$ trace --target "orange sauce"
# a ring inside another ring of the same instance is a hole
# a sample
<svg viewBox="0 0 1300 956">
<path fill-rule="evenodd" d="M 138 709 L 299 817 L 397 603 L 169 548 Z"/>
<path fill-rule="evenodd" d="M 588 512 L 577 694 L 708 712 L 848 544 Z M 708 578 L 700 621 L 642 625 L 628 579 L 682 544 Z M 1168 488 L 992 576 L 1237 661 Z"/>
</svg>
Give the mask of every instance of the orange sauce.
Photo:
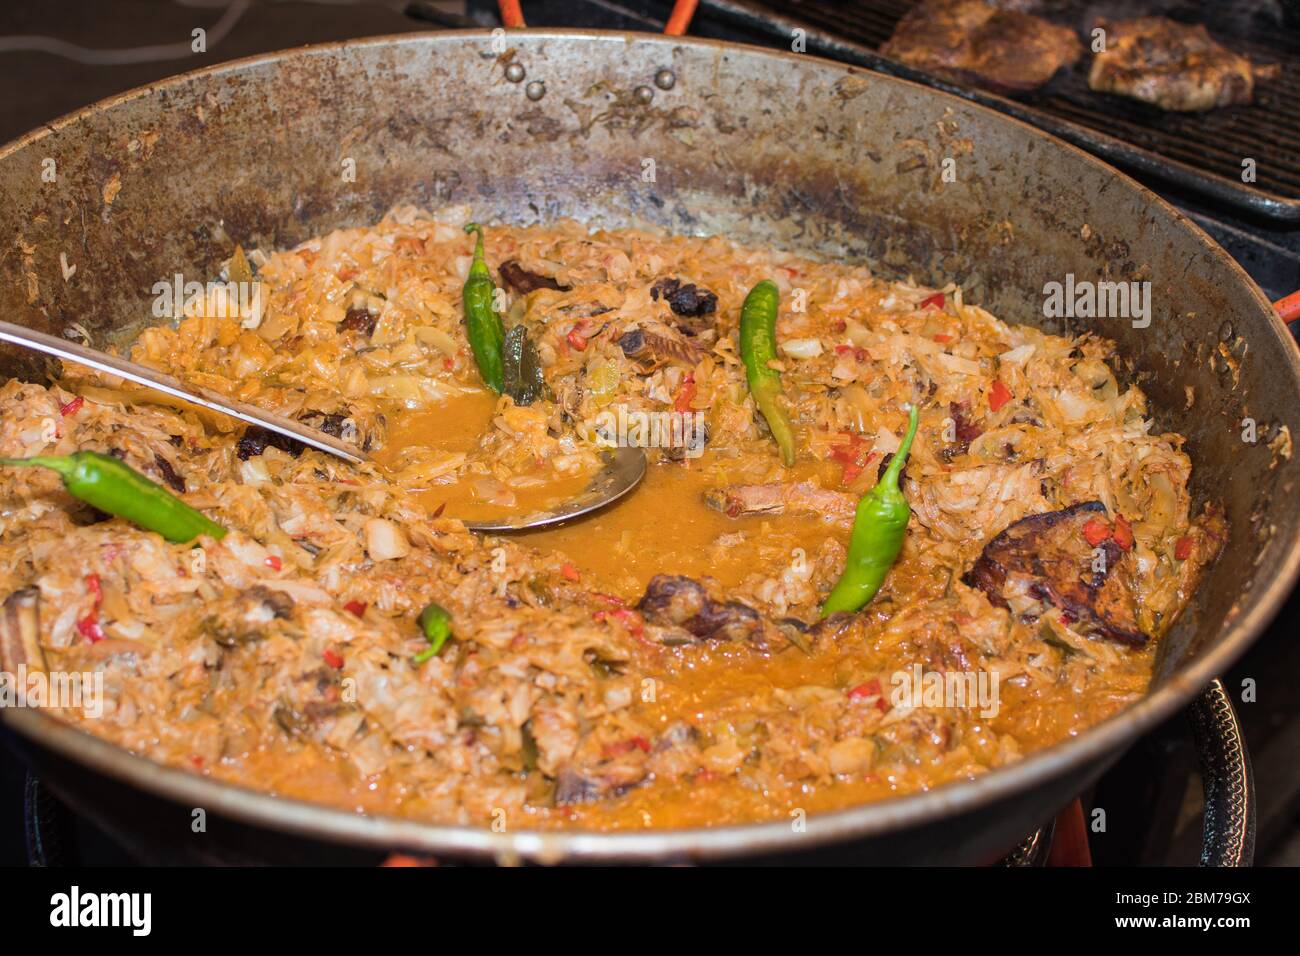
<svg viewBox="0 0 1300 956">
<path fill-rule="evenodd" d="M 541 467 L 534 474 L 521 476 L 525 482 L 502 489 L 483 474 L 462 472 L 412 484 L 402 479 L 401 471 L 415 460 L 432 452 L 446 456 L 470 455 L 493 426 L 497 397 L 486 389 L 475 389 L 448 398 L 435 409 L 392 413 L 388 415 L 388 436 L 384 447 L 374 453 L 374 460 L 399 482 L 407 486 L 431 512 L 468 521 L 484 521 L 545 511 L 580 495 L 591 481 L 590 473 L 559 477 Z M 508 496 L 509 504 L 496 501 L 487 491 Z"/>
<path fill-rule="evenodd" d="M 680 574 L 695 577 L 711 576 L 726 586 L 734 586 L 753 572 L 791 562 L 795 547 L 811 552 L 835 528 L 815 518 L 786 516 L 737 520 L 730 518 L 705 504 L 704 493 L 726 483 L 726 474 L 710 463 L 707 456 L 692 462 L 650 465 L 640 487 L 622 500 L 583 519 L 552 529 L 528 533 L 521 538 L 540 550 L 564 552 L 601 589 L 627 597 L 639 596 L 655 573 Z M 737 532 L 747 532 L 741 540 Z"/>
<path fill-rule="evenodd" d="M 542 551 L 562 553 L 580 572 L 583 586 L 636 601 L 654 575 L 662 573 L 713 578 L 726 589 L 754 576 L 770 577 L 790 566 L 800 551 L 810 560 L 829 537 L 847 544 L 848 528 L 808 515 L 729 517 L 705 503 L 710 490 L 755 479 L 735 472 L 729 458 L 706 451 L 700 459 L 652 464 L 638 489 L 613 505 L 565 525 L 516 535 L 516 539 Z M 1002 714 L 971 726 L 962 742 L 971 758 L 969 763 L 894 765 L 880 771 L 824 784 L 807 777 L 758 786 L 728 774 L 647 783 L 612 799 L 560 808 L 530 807 L 528 826 L 604 829 L 706 826 L 827 811 L 934 786 L 968 773 L 982 751 L 995 747 L 998 733 L 1012 732 L 1029 748 L 1047 745 L 1121 707 L 1127 692 L 1140 693 L 1150 672 L 1150 653 L 1130 655 L 1108 685 L 1084 697 L 1043 697 L 1013 685 L 1002 686 Z M 657 683 L 654 701 L 637 704 L 639 714 L 661 730 L 684 721 L 709 734 L 711 728 L 742 729 L 750 719 L 746 704 L 763 695 L 809 687 L 845 689 L 897 663 L 867 642 L 846 639 L 819 642 L 811 656 L 791 646 L 771 647 L 766 654 L 742 645 L 660 649 L 644 672 Z M 412 452 L 471 453 L 492 426 L 496 398 L 476 390 L 450 399 L 439 409 L 389 416 L 388 442 L 376 459 L 389 469 L 399 469 Z M 444 514 L 469 520 L 542 509 L 583 491 L 590 478 L 548 482 L 520 492 L 514 509 L 486 504 L 476 497 L 472 478 L 435 482 L 417 492 L 432 511 L 445 504 Z M 345 788 L 354 807 L 421 816 L 420 801 L 380 780 L 364 791 L 354 785 Z M 804 460 L 780 478 L 838 487 L 838 466 Z M 280 792 L 305 797 L 341 771 L 323 765 L 299 781 L 281 781 Z M 905 585 L 910 594 L 934 588 L 934 583 L 918 577 Z M 894 573 L 910 575 L 904 561 Z"/>
</svg>

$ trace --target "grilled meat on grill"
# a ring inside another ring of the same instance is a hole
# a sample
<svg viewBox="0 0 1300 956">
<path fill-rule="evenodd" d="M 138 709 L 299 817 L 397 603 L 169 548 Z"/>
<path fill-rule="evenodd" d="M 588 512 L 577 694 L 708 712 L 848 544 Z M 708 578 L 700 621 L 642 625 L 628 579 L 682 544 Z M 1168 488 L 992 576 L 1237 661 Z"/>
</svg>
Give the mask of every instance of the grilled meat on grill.
<svg viewBox="0 0 1300 956">
<path fill-rule="evenodd" d="M 882 53 L 911 66 L 957 80 L 1004 92 L 1028 92 L 1046 84 L 1060 68 L 1074 64 L 1082 54 L 1082 45 L 1071 30 L 1026 13 L 977 0 L 925 0 L 900 20 L 891 39 L 880 49 Z"/>
<path fill-rule="evenodd" d="M 1256 81 L 1272 79 L 1277 73 L 1277 66 L 1254 66 L 1250 60 L 1222 46 L 1210 37 L 1204 25 L 1183 24 L 1163 17 L 1143 17 L 1126 20 L 1098 22 L 1105 32 L 1106 50 L 1093 58 L 1088 80 L 1091 90 L 1129 97 L 1169 111 L 1202 111 L 1235 104 L 1251 103 Z"/>
</svg>

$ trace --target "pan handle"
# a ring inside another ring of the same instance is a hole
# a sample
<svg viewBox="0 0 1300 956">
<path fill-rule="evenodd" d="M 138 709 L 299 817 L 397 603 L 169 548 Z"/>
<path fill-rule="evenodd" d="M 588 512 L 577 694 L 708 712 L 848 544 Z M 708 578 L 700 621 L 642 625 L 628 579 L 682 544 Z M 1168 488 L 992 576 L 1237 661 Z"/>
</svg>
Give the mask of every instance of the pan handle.
<svg viewBox="0 0 1300 956">
<path fill-rule="evenodd" d="M 664 28 L 664 34 L 671 36 L 680 36 L 686 33 L 698 5 L 698 0 L 676 0 Z M 521 29 L 526 27 L 519 0 L 497 0 L 503 26 L 509 29 Z"/>
<path fill-rule="evenodd" d="M 1273 303 L 1275 309 L 1284 322 L 1295 331 L 1300 332 L 1300 329 L 1294 328 L 1297 322 L 1300 322 L 1300 289 Z"/>
<path fill-rule="evenodd" d="M 520 29 L 526 27 L 519 0 L 498 0 L 498 6 L 501 20 L 504 27 L 508 29 Z"/>
</svg>

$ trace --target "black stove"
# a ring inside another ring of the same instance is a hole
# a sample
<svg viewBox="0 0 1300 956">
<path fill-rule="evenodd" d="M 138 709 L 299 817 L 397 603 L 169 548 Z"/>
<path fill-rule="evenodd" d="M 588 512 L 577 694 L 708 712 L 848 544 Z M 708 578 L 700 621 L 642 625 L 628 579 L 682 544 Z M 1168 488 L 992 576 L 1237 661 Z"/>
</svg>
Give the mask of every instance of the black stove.
<svg viewBox="0 0 1300 956">
<path fill-rule="evenodd" d="M 1292 692 L 1300 681 L 1300 655 L 1292 639 L 1300 613 L 1300 599 L 1295 596 L 1246 657 L 1192 708 L 1140 740 L 1090 792 L 1007 855 L 1010 866 L 1092 863 L 1098 866 L 1196 864 L 1300 863 L 1300 761 L 1300 719 Z M 252 4 L 209 51 L 178 59 L 113 66 L 72 63 L 45 52 L 0 52 L 0 85 L 29 92 L 0 103 L 0 142 L 99 98 L 175 73 L 238 57 L 313 42 L 449 27 L 498 26 L 497 5 L 487 0 L 377 0 L 373 2 Z M 0 754 L 0 863 L 43 865 L 155 862 L 149 848 L 127 847 L 70 812 L 6 751 Z M 224 3 L 68 0 L 60 3 L 0 10 L 0 36 L 41 35 L 96 49 L 137 47 L 218 23 Z M 1251 216 L 1198 192 L 1153 179 L 1147 183 L 1180 208 L 1231 253 L 1272 299 L 1300 289 L 1300 228 Z M 650 0 L 538 0 L 523 3 L 529 24 L 660 31 L 672 4 Z M 734 4 L 704 0 L 690 34 L 771 46 L 787 44 L 762 18 L 763 11 L 798 21 L 802 4 L 745 4 L 758 19 L 734 16 Z M 820 4 L 821 20 L 806 24 L 823 38 L 819 54 L 836 56 L 840 37 L 851 47 L 853 28 L 847 18 L 839 30 L 832 5 Z M 1244 683 L 1256 686 L 1255 700 L 1242 702 Z M 1073 849 L 1064 850 L 1063 827 L 1073 830 Z"/>
</svg>

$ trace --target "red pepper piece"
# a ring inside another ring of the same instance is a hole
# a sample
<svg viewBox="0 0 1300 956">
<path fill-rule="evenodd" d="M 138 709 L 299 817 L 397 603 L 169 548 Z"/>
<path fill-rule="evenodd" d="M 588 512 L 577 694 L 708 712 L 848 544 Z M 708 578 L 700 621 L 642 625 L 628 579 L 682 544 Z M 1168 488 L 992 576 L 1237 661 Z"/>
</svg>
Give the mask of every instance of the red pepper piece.
<svg viewBox="0 0 1300 956">
<path fill-rule="evenodd" d="M 644 627 L 640 615 L 636 612 L 626 608 L 621 608 L 610 612 L 610 616 L 620 621 L 634 637 L 641 637 L 644 633 Z"/>
<path fill-rule="evenodd" d="M 995 380 L 989 394 L 988 401 L 991 411 L 997 411 L 1013 398 L 1013 395 L 1007 386 L 1000 380 Z"/>
<path fill-rule="evenodd" d="M 845 443 L 830 446 L 829 458 L 841 462 L 843 466 L 842 475 L 842 483 L 847 485 L 853 482 L 865 469 L 872 460 L 877 457 L 877 453 L 869 450 L 865 439 L 855 433 L 841 433 L 848 435 Z"/>
<path fill-rule="evenodd" d="M 674 398 L 674 409 L 679 413 L 685 414 L 690 411 L 698 390 L 695 381 L 693 374 L 687 374 Z"/>
<path fill-rule="evenodd" d="M 92 606 L 90 611 L 84 616 L 76 621 L 76 630 L 84 637 L 92 643 L 103 640 L 105 636 L 99 622 L 99 612 L 102 601 L 102 587 L 99 575 L 92 573 L 86 576 L 84 580 L 86 588 L 92 599 Z"/>
<path fill-rule="evenodd" d="M 1122 515 L 1117 515 L 1115 522 L 1113 537 L 1117 544 L 1122 550 L 1127 551 L 1133 547 L 1135 540 L 1131 525 L 1127 519 Z"/>
<path fill-rule="evenodd" d="M 1112 530 L 1108 523 L 1098 518 L 1092 518 L 1085 523 L 1082 530 L 1085 538 L 1091 546 L 1095 547 L 1112 537 Z"/>
<path fill-rule="evenodd" d="M 851 699 L 855 700 L 870 697 L 880 696 L 882 692 L 881 684 L 878 678 L 874 678 L 869 681 L 856 686 L 849 691 L 847 696 Z"/>
<path fill-rule="evenodd" d="M 571 329 L 566 336 L 567 342 L 577 351 L 582 352 L 587 348 L 588 340 L 581 334 L 580 330 L 584 324 L 580 322 Z"/>
<path fill-rule="evenodd" d="M 859 700 L 873 697 L 877 698 L 873 706 L 883 712 L 889 711 L 889 705 L 885 700 L 880 680 L 876 677 L 851 689 L 847 695 L 850 700 Z"/>
</svg>

